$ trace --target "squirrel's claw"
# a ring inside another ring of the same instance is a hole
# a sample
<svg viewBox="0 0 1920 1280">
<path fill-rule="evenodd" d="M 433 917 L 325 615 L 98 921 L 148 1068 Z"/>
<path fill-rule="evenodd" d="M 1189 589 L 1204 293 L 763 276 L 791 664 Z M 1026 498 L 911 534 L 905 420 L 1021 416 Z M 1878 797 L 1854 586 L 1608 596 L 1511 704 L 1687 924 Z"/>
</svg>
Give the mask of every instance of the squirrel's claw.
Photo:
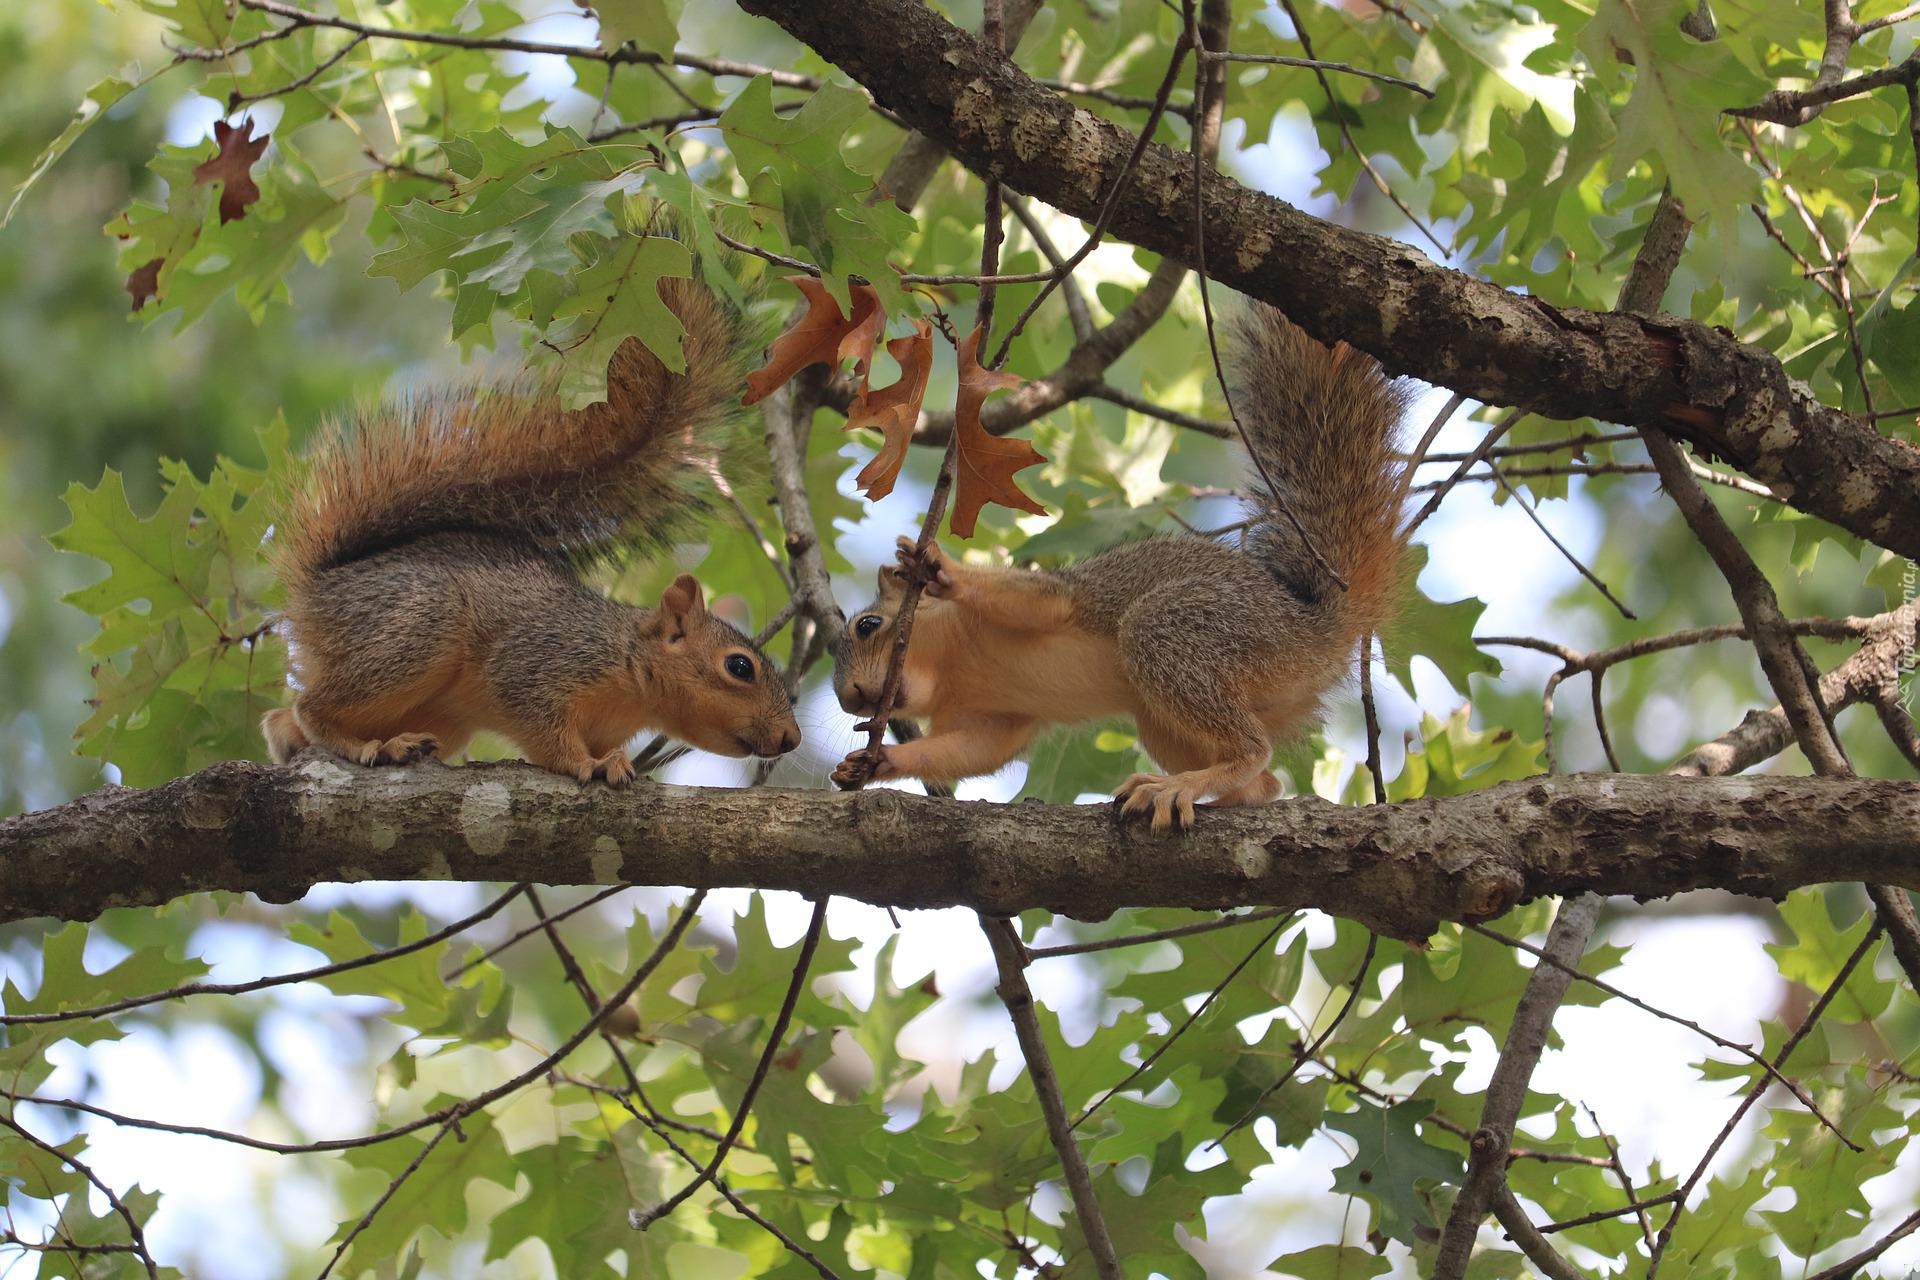
<svg viewBox="0 0 1920 1280">
<path fill-rule="evenodd" d="M 937 543 L 930 542 L 922 549 L 913 539 L 903 535 L 896 540 L 896 560 L 910 581 L 919 579 L 924 585 L 925 593 L 936 598 L 946 598 L 955 584 L 943 553 Z"/>
<path fill-rule="evenodd" d="M 893 772 L 885 747 L 881 747 L 877 758 L 865 748 L 856 749 L 848 754 L 832 772 L 831 781 L 842 789 L 857 790 L 873 780 L 892 776 Z"/>
<path fill-rule="evenodd" d="M 581 776 L 580 781 L 602 780 L 615 789 L 623 789 L 629 786 L 637 776 L 635 768 L 624 750 L 616 749 L 603 756 L 595 759 Z"/>
<path fill-rule="evenodd" d="M 376 745 L 372 744 L 371 758 L 363 759 L 362 763 L 375 764 L 409 765 L 435 756 L 439 750 L 439 741 L 434 735 L 425 733 L 403 733 L 390 738 Z"/>
<path fill-rule="evenodd" d="M 1155 832 L 1173 829 L 1190 830 L 1195 824 L 1195 805 L 1202 794 L 1168 775 L 1135 774 L 1117 789 L 1114 797 L 1123 818 L 1151 814 L 1150 825 Z"/>
</svg>

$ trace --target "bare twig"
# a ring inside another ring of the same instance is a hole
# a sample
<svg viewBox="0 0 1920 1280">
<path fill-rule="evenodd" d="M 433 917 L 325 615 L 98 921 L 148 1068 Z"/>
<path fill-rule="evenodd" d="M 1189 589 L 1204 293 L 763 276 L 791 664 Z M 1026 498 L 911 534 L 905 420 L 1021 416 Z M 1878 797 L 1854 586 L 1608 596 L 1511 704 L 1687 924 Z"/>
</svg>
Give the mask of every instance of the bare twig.
<svg viewBox="0 0 1920 1280">
<path fill-rule="evenodd" d="M 1054 288 L 1098 247 L 1141 156 L 1152 139 L 1165 112 L 1170 95 L 1191 45 L 1184 33 L 1175 43 L 1152 108 L 1139 134 L 1131 157 L 1113 183 L 1083 244 L 1053 273 L 1052 278 L 1035 296 L 1016 318 L 989 364 L 996 368 L 1004 364 L 1012 343 Z M 1196 96 L 1195 108 L 1205 115 L 1205 104 Z M 1202 127 L 1194 129 L 1196 138 L 1203 131 Z"/>
<path fill-rule="evenodd" d="M 1374 804 L 1387 803 L 1387 792 L 1380 745 L 1380 727 L 1374 697 L 1371 667 L 1374 636 L 1370 634 L 1361 637 L 1359 659 L 1359 680 L 1363 713 L 1367 736 L 1366 767 L 1372 783 Z"/>
<path fill-rule="evenodd" d="M 1622 1161 L 1617 1143 L 1600 1123 L 1592 1107 L 1583 1105 L 1599 1138 L 1606 1147 L 1611 1167 L 1620 1181 L 1640 1227 L 1644 1241 L 1651 1250 L 1654 1240 L 1654 1233 L 1645 1208 L 1639 1201 L 1638 1193 L 1632 1179 Z"/>
<path fill-rule="evenodd" d="M 747 1084 L 729 1127 L 711 1158 L 695 1177 L 665 1201 L 646 1210 L 630 1210 L 630 1226 L 643 1231 L 674 1210 L 700 1187 L 715 1177 L 728 1152 L 743 1130 L 754 1101 L 780 1048 L 807 977 L 812 959 L 824 929 L 828 897 L 816 899 L 806 934 L 799 951 L 790 983 L 781 1007 L 769 1031 L 766 1045 Z"/>
<path fill-rule="evenodd" d="M 1449 247 L 1441 242 L 1429 227 L 1391 187 L 1353 136 L 1346 120 L 1346 111 L 1334 92 L 1325 70 L 1313 54 L 1312 40 L 1293 0 L 1281 0 L 1306 57 L 1305 62 L 1312 67 L 1346 146 L 1374 185 L 1429 242 L 1444 257 L 1450 254 Z M 1409 82 L 1402 82 L 1408 87 L 1419 91 L 1419 87 Z M 1204 49 L 1201 57 L 1209 56 Z"/>
<path fill-rule="evenodd" d="M 1879 1257 L 1894 1244 L 1920 1229 L 1920 1210 L 1916 1210 L 1902 1221 L 1887 1235 L 1873 1245 L 1810 1277 L 1809 1280 L 1850 1280 L 1863 1266 Z"/>
<path fill-rule="evenodd" d="M 1412 91 L 1430 99 L 1434 96 L 1434 91 L 1416 82 L 1381 72 L 1356 67 L 1346 63 L 1313 58 L 1224 52 L 1208 52 L 1201 54 L 1203 58 L 1220 61 L 1290 66 L 1348 74 L 1389 84 Z"/>
<path fill-rule="evenodd" d="M 157 1280 L 157 1267 L 149 1251 L 141 1225 L 125 1203 L 90 1167 L 76 1156 L 62 1151 L 19 1124 L 14 1114 L 0 1114 L 0 1125 L 49 1156 L 73 1169 L 102 1194 L 110 1206 L 127 1226 L 133 1253 L 138 1257 L 151 1280 Z"/>
<path fill-rule="evenodd" d="M 1494 1188 L 1491 1205 L 1492 1211 L 1513 1240 L 1549 1280 L 1585 1280 L 1584 1276 L 1561 1256 L 1531 1222 L 1509 1188 L 1503 1182 Z"/>
<path fill-rule="evenodd" d="M 1225 915 L 1216 919 L 1167 929 L 1078 943 L 1027 949 L 1027 958 L 1032 961 L 1143 945 L 1205 933 L 1294 914 L 1282 908 L 1266 908 Z"/>
<path fill-rule="evenodd" d="M 1296 1045 L 1293 1060 L 1279 1078 L 1265 1088 L 1249 1107 L 1217 1137 L 1209 1145 L 1209 1149 L 1217 1149 L 1235 1132 L 1254 1119 L 1265 1100 L 1286 1084 L 1305 1061 L 1315 1060 L 1334 1032 L 1357 1004 L 1377 950 L 1378 935 L 1370 932 L 1366 948 L 1354 975 L 1348 984 L 1350 993 L 1329 1023 L 1317 1034 L 1312 1042 L 1303 1048 Z"/>
<path fill-rule="evenodd" d="M 291 973 L 270 976 L 239 983 L 189 983 L 163 991 L 130 997 L 103 1005 L 44 1013 L 0 1014 L 0 1025 L 47 1024 L 79 1019 L 91 1020 L 170 1000 L 208 994 L 237 995 L 278 986 L 316 980 L 355 969 L 368 967 L 437 945 L 498 913 L 530 887 L 519 883 L 477 911 L 417 940 L 374 951 L 362 957 Z"/>
<path fill-rule="evenodd" d="M 1755 1083 L 1712 1141 L 1693 1170 L 1677 1189 L 1673 1209 L 1660 1229 L 1650 1253 L 1647 1277 L 1651 1280 L 1657 1275 L 1664 1251 L 1686 1206 L 1686 1200 L 1710 1166 L 1713 1158 L 1741 1120 L 1765 1092 L 1774 1078 L 1771 1074 Z M 1818 1022 L 1831 1002 L 1846 983 L 1857 966 L 1879 940 L 1882 930 L 1877 922 L 1866 933 L 1845 962 L 1770 1062 L 1776 1072 Z"/>
<path fill-rule="evenodd" d="M 1093 1257 L 1095 1272 L 1103 1280 L 1124 1280 L 1122 1271 L 1084 1158 L 1073 1137 L 1058 1083 L 1046 1049 L 1033 998 L 1024 975 L 1026 956 L 1015 926 L 1010 920 L 982 916 L 979 922 L 992 948 L 1000 979 L 996 989 L 1009 1014 L 1054 1146 L 1059 1157 L 1080 1227 Z"/>
<path fill-rule="evenodd" d="M 1510 485 L 1497 464 L 1489 460 L 1488 464 L 1498 485 L 1517 505 L 1555 549 L 1625 618 L 1633 620 L 1638 617 L 1624 603 L 1620 601 L 1595 572 L 1570 551 L 1542 520 L 1534 504 Z"/>
<path fill-rule="evenodd" d="M 1120 1081 L 1084 1108 L 1068 1127 L 1070 1133 L 1099 1110 L 1106 1102 L 1149 1070 L 1185 1034 L 1241 972 L 1270 946 L 1287 921 L 1282 920 L 1277 922 L 1207 994 L 1177 1027 L 1171 1028 L 1150 1053 Z"/>
<path fill-rule="evenodd" d="M 1821 1112 L 1817 1104 L 1804 1088 L 1781 1072 L 1778 1067 L 1749 1045 L 1728 1039 L 1691 1020 L 1659 1008 L 1602 979 L 1585 973 L 1570 962 L 1548 950 L 1477 923 L 1469 923 L 1466 927 L 1494 941 L 1532 954 L 1543 964 L 1566 974 L 1569 980 L 1581 982 L 1663 1020 L 1685 1027 L 1720 1047 L 1739 1054 L 1761 1068 L 1764 1074 L 1789 1091 L 1825 1127 L 1845 1145 L 1857 1152 L 1858 1146 Z"/>
<path fill-rule="evenodd" d="M 369 39 L 366 34 L 358 34 L 306 74 L 281 87 L 254 93 L 243 93 L 236 89 L 229 93 L 226 106 L 229 115 L 247 103 L 269 99 L 285 95 L 306 87 Z"/>
<path fill-rule="evenodd" d="M 277 0 L 236 0 L 241 7 L 288 20 L 295 25 L 275 35 L 281 36 L 301 27 L 327 27 L 355 33 L 365 38 L 467 49 L 554 55 L 560 57 L 616 64 L 670 65 L 718 76 L 768 77 L 775 86 L 816 91 L 822 84 L 819 78 L 740 61 L 684 54 L 664 55 L 626 44 L 611 52 L 595 46 L 568 45 L 497 37 L 480 37 L 373 25 L 338 16 L 317 13 Z M 206 50 L 210 60 L 233 50 Z"/>
<path fill-rule="evenodd" d="M 1515 408 L 1501 417 L 1484 435 L 1479 445 L 1459 463 L 1454 472 L 1438 486 L 1432 496 L 1407 524 L 1405 536 L 1410 537 L 1437 509 L 1446 496 L 1468 473 L 1472 467 L 1484 461 L 1498 443 L 1524 415 L 1524 411 Z"/>
</svg>

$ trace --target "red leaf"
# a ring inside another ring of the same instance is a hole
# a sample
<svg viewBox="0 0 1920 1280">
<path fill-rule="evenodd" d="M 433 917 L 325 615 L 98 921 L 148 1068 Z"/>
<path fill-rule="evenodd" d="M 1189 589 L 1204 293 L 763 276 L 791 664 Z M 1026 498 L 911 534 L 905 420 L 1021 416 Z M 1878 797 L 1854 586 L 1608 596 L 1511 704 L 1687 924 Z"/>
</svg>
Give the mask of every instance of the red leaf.
<svg viewBox="0 0 1920 1280">
<path fill-rule="evenodd" d="M 771 344 L 764 367 L 745 376 L 748 393 L 741 403 L 751 406 L 787 382 L 794 375 L 815 362 L 833 365 L 850 356 L 856 360 L 855 372 L 863 395 L 873 348 L 887 321 L 876 292 L 870 285 L 856 284 L 851 287 L 852 317 L 843 316 L 838 304 L 818 280 L 807 276 L 788 277 L 806 298 L 809 310 Z"/>
<path fill-rule="evenodd" d="M 132 298 L 132 310 L 138 312 L 157 292 L 157 280 L 159 272 L 165 260 L 157 257 L 137 268 L 129 275 L 124 287 Z"/>
<path fill-rule="evenodd" d="M 1025 440 L 997 437 L 987 432 L 980 420 L 981 407 L 990 392 L 1017 387 L 1024 379 L 1006 372 L 985 369 L 977 361 L 977 348 L 982 335 L 978 327 L 957 346 L 959 383 L 955 414 L 956 451 L 951 529 L 957 538 L 971 538 L 979 511 L 988 502 L 1043 515 L 1047 510 L 1013 483 L 1012 474 L 1046 460 Z"/>
<path fill-rule="evenodd" d="M 887 350 L 903 371 L 899 381 L 877 391 L 863 390 L 849 408 L 844 430 L 869 427 L 882 431 L 882 447 L 856 477 L 856 484 L 870 500 L 878 501 L 892 491 L 906 457 L 909 442 L 923 402 L 932 365 L 932 324 L 927 320 L 914 320 L 915 334 L 887 342 Z"/>
<path fill-rule="evenodd" d="M 222 224 L 243 218 L 248 207 L 259 199 L 261 194 L 250 173 L 252 165 L 257 162 L 268 144 L 271 135 L 262 133 L 257 139 L 251 136 L 253 121 L 247 118 L 237 128 L 218 120 L 214 126 L 214 136 L 219 149 L 217 154 L 193 169 L 195 186 L 217 180 L 223 184 L 219 202 L 220 220 Z"/>
</svg>

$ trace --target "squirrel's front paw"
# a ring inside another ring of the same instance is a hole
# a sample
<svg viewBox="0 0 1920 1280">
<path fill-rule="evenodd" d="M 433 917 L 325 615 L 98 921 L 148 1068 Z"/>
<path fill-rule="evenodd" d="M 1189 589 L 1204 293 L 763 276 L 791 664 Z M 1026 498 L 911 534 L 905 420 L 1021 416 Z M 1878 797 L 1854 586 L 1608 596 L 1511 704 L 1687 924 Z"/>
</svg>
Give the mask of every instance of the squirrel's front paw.
<svg viewBox="0 0 1920 1280">
<path fill-rule="evenodd" d="M 857 790 L 871 781 L 894 776 L 895 770 L 888 756 L 887 748 L 881 747 L 877 759 L 865 747 L 849 753 L 831 774 L 831 781 L 842 789 Z"/>
<path fill-rule="evenodd" d="M 952 598 L 956 584 L 947 559 L 937 543 L 929 542 L 923 549 L 911 538 L 902 536 L 897 539 L 896 559 L 901 569 L 911 580 L 917 578 L 923 582 L 925 594 L 939 599 Z"/>
<path fill-rule="evenodd" d="M 589 768 L 581 777 L 581 781 L 604 780 L 611 788 L 622 789 L 628 787 L 636 777 L 636 771 L 630 759 L 624 750 L 616 749 L 592 761 Z"/>
<path fill-rule="evenodd" d="M 1157 832 L 1173 828 L 1188 829 L 1195 825 L 1195 806 L 1202 794 L 1169 775 L 1135 774 L 1113 793 L 1123 817 L 1151 814 L 1151 828 Z"/>
</svg>

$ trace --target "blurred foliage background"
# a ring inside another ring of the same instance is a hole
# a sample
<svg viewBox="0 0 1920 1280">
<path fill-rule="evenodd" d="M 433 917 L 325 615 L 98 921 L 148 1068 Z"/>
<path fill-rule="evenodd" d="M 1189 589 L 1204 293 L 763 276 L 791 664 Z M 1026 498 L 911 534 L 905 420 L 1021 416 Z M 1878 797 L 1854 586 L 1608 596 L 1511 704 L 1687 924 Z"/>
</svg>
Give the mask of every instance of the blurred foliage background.
<svg viewBox="0 0 1920 1280">
<path fill-rule="evenodd" d="M 136 512 L 160 504 L 162 457 L 205 477 L 222 457 L 262 467 L 262 432 L 282 416 L 294 441 L 339 408 L 515 356 L 524 298 L 463 314 L 455 288 L 369 276 L 369 260 L 396 243 L 389 204 L 352 200 L 320 263 L 302 257 L 249 302 L 210 293 L 198 318 L 130 316 L 126 266 L 104 228 L 134 201 L 165 198 L 149 163 L 164 143 L 202 153 L 220 107 L 176 74 L 119 101 L 30 192 L 0 237 L 0 815 L 54 804 L 118 776 L 116 764 L 72 754 L 73 728 L 87 718 L 95 620 L 59 600 L 100 571 L 46 541 L 70 519 L 60 496 L 117 469 Z M 1657 162 L 1605 169 L 1626 86 L 1568 69 L 1589 10 L 1550 2 L 1535 9 L 1447 4 L 1413 71 L 1452 86 L 1437 106 L 1379 98 L 1331 109 L 1307 75 L 1268 93 L 1263 70 L 1238 75 L 1223 167 L 1329 217 L 1425 243 L 1345 150 L 1344 121 L 1462 265 L 1564 302 L 1609 306 L 1665 172 Z M 445 943 L 407 975 L 237 1000 L 200 1000 L 8 1045 L 40 1091 L 288 1138 L 353 1131 L 493 1080 L 502 1055 L 561 1039 L 579 1019 L 578 998 L 545 950 L 524 946 L 430 992 L 470 952 Z M 1647 474 L 1528 479 L 1543 518 L 1639 617 L 1624 619 L 1486 484 L 1463 486 L 1423 530 L 1425 596 L 1445 605 L 1399 683 L 1380 676 L 1389 775 L 1415 750 L 1435 792 L 1537 771 L 1545 657 L 1506 649 L 1473 655 L 1467 634 L 1533 634 L 1585 649 L 1736 618 L 1721 578 Z M 880 913 L 835 905 L 836 951 L 804 1052 L 831 1107 L 788 1098 L 817 1141 L 928 1121 L 910 1160 L 846 1175 L 943 1177 L 945 1123 L 1034 1151 L 1030 1096 L 1009 1101 L 1009 1049 L 977 934 L 916 915 L 895 944 Z M 73 1006 L 190 979 L 284 971 L 423 933 L 485 901 L 478 886 L 320 891 L 293 908 L 216 895 L 67 928 L 7 928 L 8 1008 Z M 1198 1252 L 1214 1275 L 1252 1275 L 1284 1247 L 1297 1274 L 1377 1274 L 1358 1242 L 1376 1228 L 1398 1275 L 1416 1268 L 1411 1196 L 1366 1207 L 1326 1191 L 1370 1102 L 1324 1073 L 1274 1102 L 1256 1147 L 1234 1148 L 1231 1177 L 1113 1138 L 1107 1153 L 1158 1188 L 1141 1222 L 1208 1228 Z M 607 1106 L 537 1094 L 473 1133 L 478 1172 L 452 1171 L 382 1229 L 398 1275 L 416 1251 L 429 1275 L 541 1275 L 529 1238 L 599 1266 L 625 1230 L 540 1215 L 581 1187 L 671 1188 L 682 1174 Z M 1777 1265 L 1757 1197 L 1864 1232 L 1869 1179 L 1877 1213 L 1915 1184 L 1894 1161 L 1915 1123 L 1916 1004 L 1877 953 L 1804 1067 L 1878 1144 L 1861 1163 L 1819 1148 L 1829 1204 L 1790 1178 L 1775 1153 L 1821 1139 L 1789 1104 L 1742 1137 L 1737 1168 L 1697 1211 L 1703 1259 Z M 294 1162 L 90 1126 L 92 1158 L 116 1186 L 165 1184 L 155 1251 L 195 1275 L 259 1278 L 315 1269 L 393 1171 L 377 1159 Z M 1856 890 L 1797 896 L 1784 919 L 1766 904 L 1692 904 L 1676 916 L 1617 919 L 1588 966 L 1768 1048 L 1864 929 Z M 1050 466 L 1028 475 L 1059 523 L 988 516 L 985 543 L 1044 560 L 1069 557 L 1184 513 L 1202 527 L 1232 520 L 1232 502 L 1185 495 L 1238 473 L 1223 447 L 1104 404 L 1079 403 L 1031 430 Z M 1452 931 L 1428 954 L 1385 945 L 1353 1026 L 1331 1045 L 1339 1065 L 1471 1125 L 1482 1067 L 1526 969 L 1511 952 Z M 1572 1099 L 1600 1097 L 1620 1045 L 1645 1045 L 1618 1133 L 1635 1169 L 1668 1181 L 1718 1123 L 1730 1068 L 1598 1009 L 1570 1011 L 1560 1076 L 1547 1075 L 1543 1145 L 1598 1149 Z M 12 188 L 93 84 L 134 64 L 151 71 L 180 30 L 142 9 L 68 1 L 0 9 L 0 187 Z M 1167 1116 L 1123 1098 L 1141 1132 L 1212 1133 L 1296 1034 L 1284 1020 L 1236 1042 L 1235 1022 L 1296 1001 L 1310 1030 L 1337 1004 L 1364 942 L 1355 928 L 1316 918 L 1278 936 L 1248 987 L 1161 1074 L 1189 1071 Z M 648 1050 L 683 1114 L 724 1125 L 727 1075 L 751 1049 L 787 977 L 800 907 L 739 897 L 709 907 L 686 966 L 714 987 L 693 1007 L 658 996 L 661 1019 L 707 1017 L 726 1029 Z M 1754 219 L 1709 222 L 1665 304 L 1778 349 L 1831 402 L 1858 406 L 1836 315 Z M 1898 200 L 1858 237 L 1858 268 L 1893 287 L 1911 260 L 1916 202 L 1898 113 L 1869 98 L 1761 151 L 1806 190 L 1824 235 L 1850 237 L 1883 177 Z M 1770 701 L 1749 647 L 1733 641 L 1618 666 L 1605 682 L 1615 742 L 1628 771 L 1652 771 Z M 1092 1081 L 1156 1035 L 1238 959 L 1235 942 L 1091 960 L 1041 992 Z M 1900 600 L 1900 565 L 1787 508 L 1713 490 L 1793 615 L 1874 613 Z M 822 416 L 809 463 L 817 520 L 836 529 L 836 593 L 851 608 L 924 501 L 936 458 L 919 451 L 897 496 L 863 509 L 845 478 L 870 452 Z M 1148 94 L 1164 63 L 1148 4 L 1049 8 L 1024 59 L 1037 74 L 1079 74 Z M 589 123 L 602 85 L 507 60 L 444 70 L 473 94 L 435 127 Z M 1758 87 L 1818 53 L 1820 5 L 1725 4 L 1722 92 Z M 1115 379 L 1188 412 L 1220 413 L 1191 286 Z M 1110 788 L 1134 763 L 1128 735 L 1092 729 L 1051 738 L 1028 764 L 962 795 L 1073 797 Z M 794 1274 L 763 1238 L 719 1213 L 714 1225 L 620 1257 L 630 1274 Z M 603 982 L 664 927 L 668 895 L 642 891 L 575 917 L 567 935 Z M 918 1220 L 872 1204 L 843 1221 L 818 1186 L 791 1211 L 870 1264 L 907 1273 Z M 965 271 L 977 255 L 979 188 L 947 170 L 910 237 L 917 268 Z M 726 6 L 686 6 L 681 45 L 823 73 L 819 59 Z M 1341 698 L 1325 735 L 1288 759 L 1298 785 L 1353 797 L 1360 712 Z M 718 536 L 694 555 L 704 580 L 767 611 L 777 587 L 750 541 Z M 819 787 L 851 735 L 816 685 L 802 711 L 809 742 L 774 781 Z M 1152 262 L 1111 245 L 1089 263 L 1094 305 L 1117 314 Z M 1562 769 L 1604 768 L 1581 680 L 1561 692 Z M 1890 327 L 1871 373 L 1881 409 L 1903 401 L 1920 359 Z M 1015 350 L 1013 368 L 1048 371 L 1073 338 L 1057 300 Z M 1840 721 L 1860 773 L 1910 773 L 1861 708 Z M 308 127 L 300 154 L 322 182 L 361 163 L 359 137 Z M 1557 1173 L 1528 1191 L 1569 1217 L 1609 1193 L 1600 1177 Z M 877 169 L 898 133 L 867 116 L 840 139 L 856 170 Z M 1367 63 L 1387 36 L 1354 20 L 1319 52 Z M 641 117 L 677 101 L 658 79 L 634 77 L 618 110 Z M 377 21 L 453 20 L 461 5 L 366 6 Z M 776 1170 L 760 1161 L 741 1177 L 763 1188 L 845 1172 Z M 1547 200 L 1539 145 L 1559 149 L 1575 176 Z M 519 901 L 474 936 L 492 944 L 531 918 Z M 1483 428 L 1460 417 L 1434 447 L 1469 449 Z M 1584 1238 L 1630 1254 L 1631 1228 L 1616 1222 Z M 1139 911 L 1101 928 L 1152 928 L 1188 917 Z M 1511 444 L 1564 436 L 1567 424 L 1527 421 Z M 726 766 L 694 760 L 676 777 L 738 781 Z M 1716 204 L 1759 192 L 1715 170 Z M 1036 270 L 1041 257 L 1017 237 L 1005 271 Z M 258 753 L 244 716 L 216 740 Z M 36 1220 L 16 1171 L 10 1203 L 21 1225 Z M 1196 1265 L 1171 1248 L 1153 1263 L 1174 1274 Z M 907 1080 L 938 1081 L 946 1098 L 916 1099 Z M 430 185 L 394 176 L 393 206 Z M 592 39 L 591 23 L 569 14 L 565 39 Z M 1848 648 L 1811 642 L 1823 670 Z M 1429 1126 L 1423 1151 L 1461 1148 Z M 1502 927 L 1538 932 L 1537 906 Z M 1246 19 L 1284 33 L 1277 8 Z M 1508 1252 L 1486 1274 L 1520 1274 Z M 1090 932 L 1060 923 L 1049 942 Z M 1003 316 L 1032 293 L 1008 289 Z M 1597 459 L 1640 461 L 1628 445 Z"/>
</svg>

